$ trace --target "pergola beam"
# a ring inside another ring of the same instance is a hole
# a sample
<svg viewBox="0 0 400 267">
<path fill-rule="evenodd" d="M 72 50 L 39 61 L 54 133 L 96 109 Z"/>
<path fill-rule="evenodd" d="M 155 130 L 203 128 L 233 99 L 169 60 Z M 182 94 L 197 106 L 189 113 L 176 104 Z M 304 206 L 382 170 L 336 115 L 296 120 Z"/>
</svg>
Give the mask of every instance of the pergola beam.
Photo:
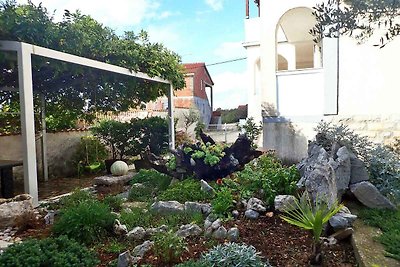
<svg viewBox="0 0 400 267">
<path fill-rule="evenodd" d="M 34 45 L 21 42 L 11 41 L 0 41 L 0 51 L 16 51 L 18 58 L 18 70 L 19 88 L 3 87 L 0 90 L 13 91 L 20 91 L 21 120 L 22 140 L 23 150 L 24 186 L 25 192 L 32 195 L 35 207 L 38 203 L 37 167 L 36 158 L 34 116 L 33 93 L 31 55 L 35 55 L 62 61 L 83 66 L 132 77 L 170 85 L 169 96 L 169 109 L 168 113 L 169 117 L 169 122 L 170 148 L 175 149 L 174 114 L 173 87 L 170 81 L 164 79 L 159 77 L 151 77 L 144 73 L 140 72 L 136 72 L 125 68 L 102 62 L 73 55 Z"/>
</svg>

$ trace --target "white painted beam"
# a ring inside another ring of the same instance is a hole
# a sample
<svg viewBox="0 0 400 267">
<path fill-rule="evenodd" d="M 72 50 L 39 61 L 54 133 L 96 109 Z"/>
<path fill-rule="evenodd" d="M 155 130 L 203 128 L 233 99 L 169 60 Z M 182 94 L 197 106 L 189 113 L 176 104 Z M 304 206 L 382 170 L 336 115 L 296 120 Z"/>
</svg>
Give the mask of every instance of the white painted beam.
<svg viewBox="0 0 400 267">
<path fill-rule="evenodd" d="M 32 77 L 31 52 L 31 46 L 21 43 L 19 51 L 17 51 L 18 55 L 18 70 L 20 95 L 21 117 L 22 143 L 23 151 L 24 186 L 25 192 L 30 194 L 33 198 L 34 207 L 38 205 L 38 194 L 37 175 L 36 154 L 35 137 L 34 114 L 33 94 Z"/>
</svg>

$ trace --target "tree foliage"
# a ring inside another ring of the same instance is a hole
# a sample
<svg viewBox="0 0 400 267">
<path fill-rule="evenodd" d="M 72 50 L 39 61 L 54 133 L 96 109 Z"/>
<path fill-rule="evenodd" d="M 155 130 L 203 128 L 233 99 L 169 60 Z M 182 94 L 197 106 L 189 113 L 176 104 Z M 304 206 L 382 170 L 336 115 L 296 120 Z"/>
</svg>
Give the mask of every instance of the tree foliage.
<svg viewBox="0 0 400 267">
<path fill-rule="evenodd" d="M 317 19 L 317 25 L 311 31 L 318 41 L 323 37 L 337 37 L 340 35 L 347 35 L 354 38 L 360 42 L 364 42 L 368 39 L 375 33 L 380 35 L 379 43 L 376 46 L 384 47 L 389 42 L 393 40 L 396 36 L 400 35 L 400 0 L 329 0 L 318 5 L 314 9 L 314 14 Z"/>
<path fill-rule="evenodd" d="M 61 22 L 55 22 L 52 16 L 42 4 L 36 5 L 29 1 L 27 5 L 19 5 L 13 0 L 0 1 L 0 40 L 20 41 L 120 66 L 135 71 L 146 72 L 150 77 L 158 76 L 172 82 L 176 89 L 183 88 L 184 84 L 180 57 L 159 43 L 151 43 L 146 32 L 142 31 L 137 34 L 129 31 L 119 36 L 111 29 L 103 25 L 92 18 L 77 11 L 73 13 L 66 10 Z M 70 64 L 47 58 L 32 56 L 33 87 L 35 92 L 44 94 L 49 112 L 54 111 L 54 113 L 67 110 L 77 116 L 94 111 L 121 111 L 138 106 L 142 103 L 152 100 L 167 93 L 168 85 L 111 73 L 86 67 Z M 0 54 L 0 86 L 18 87 L 18 81 L 16 61 L 16 53 L 6 53 Z M 8 105 L 13 101 L 18 101 L 18 93 L 0 91 L 0 105 Z M 36 96 L 34 105 L 38 106 L 38 97 Z"/>
</svg>

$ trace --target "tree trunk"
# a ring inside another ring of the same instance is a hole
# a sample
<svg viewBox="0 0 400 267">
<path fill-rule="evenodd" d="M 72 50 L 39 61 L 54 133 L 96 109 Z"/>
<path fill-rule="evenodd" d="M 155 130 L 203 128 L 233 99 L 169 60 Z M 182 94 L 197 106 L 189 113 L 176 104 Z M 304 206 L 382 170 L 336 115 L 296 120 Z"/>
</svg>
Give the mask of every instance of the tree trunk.
<svg viewBox="0 0 400 267">
<path fill-rule="evenodd" d="M 194 151 L 201 150 L 201 144 L 199 143 L 191 145 L 184 145 L 181 148 L 171 151 L 175 157 L 176 161 L 176 167 L 173 171 L 167 168 L 167 160 L 157 156 L 148 151 L 143 155 L 145 159 L 147 159 L 152 167 L 158 171 L 172 176 L 176 178 L 181 179 L 193 175 L 197 178 L 209 181 L 225 177 L 235 172 L 243 169 L 246 164 L 255 158 L 259 157 L 262 153 L 261 151 L 254 150 L 251 145 L 251 141 L 244 135 L 240 135 L 235 143 L 223 150 L 225 154 L 218 163 L 213 166 L 208 165 L 204 162 L 204 158 L 192 158 L 190 153 L 185 153 L 184 151 L 185 147 L 190 147 Z M 207 135 L 201 132 L 200 136 L 204 144 L 215 144 L 215 141 Z"/>
</svg>

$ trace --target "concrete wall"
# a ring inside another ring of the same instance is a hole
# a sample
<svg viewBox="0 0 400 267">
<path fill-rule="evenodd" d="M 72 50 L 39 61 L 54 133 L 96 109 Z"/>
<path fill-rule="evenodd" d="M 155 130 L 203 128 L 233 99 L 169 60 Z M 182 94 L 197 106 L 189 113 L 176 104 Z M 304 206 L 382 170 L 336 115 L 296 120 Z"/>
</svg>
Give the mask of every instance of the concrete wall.
<svg viewBox="0 0 400 267">
<path fill-rule="evenodd" d="M 71 132 L 48 133 L 47 137 L 48 143 L 47 142 L 48 149 L 47 153 L 49 170 L 49 177 L 66 177 L 76 174 L 77 167 L 72 164 L 71 160 L 76 150 L 82 136 L 90 134 L 88 131 L 69 131 Z M 0 136 L 0 159 L 20 160 L 22 161 L 23 157 L 21 135 L 11 135 L 9 136 Z M 36 137 L 36 149 L 38 172 L 38 177 L 42 177 L 41 147 L 40 142 L 40 138 Z M 22 167 L 14 167 L 14 173 L 15 179 L 23 179 L 23 171 Z"/>
<path fill-rule="evenodd" d="M 231 144 L 235 142 L 236 141 L 238 137 L 240 132 L 238 129 L 236 124 L 222 124 L 216 129 L 211 129 L 205 130 L 205 133 L 211 137 L 214 141 L 219 142 L 226 142 L 227 144 Z"/>
</svg>

